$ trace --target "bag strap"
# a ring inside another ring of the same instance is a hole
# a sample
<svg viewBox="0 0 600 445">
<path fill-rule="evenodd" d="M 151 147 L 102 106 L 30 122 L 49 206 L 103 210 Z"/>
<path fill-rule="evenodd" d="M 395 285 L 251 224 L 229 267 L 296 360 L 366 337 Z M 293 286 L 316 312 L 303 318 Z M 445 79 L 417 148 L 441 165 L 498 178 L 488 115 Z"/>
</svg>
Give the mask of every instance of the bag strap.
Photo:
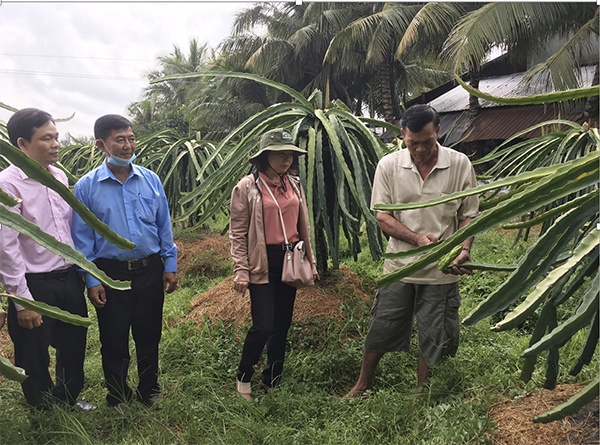
<svg viewBox="0 0 600 445">
<path fill-rule="evenodd" d="M 287 245 L 289 244 L 286 232 L 283 218 L 281 209 L 275 197 L 270 188 L 266 182 L 262 177 L 263 176 L 259 176 L 260 180 L 261 180 L 274 201 L 278 208 L 284 236 L 286 246 Z"/>
</svg>

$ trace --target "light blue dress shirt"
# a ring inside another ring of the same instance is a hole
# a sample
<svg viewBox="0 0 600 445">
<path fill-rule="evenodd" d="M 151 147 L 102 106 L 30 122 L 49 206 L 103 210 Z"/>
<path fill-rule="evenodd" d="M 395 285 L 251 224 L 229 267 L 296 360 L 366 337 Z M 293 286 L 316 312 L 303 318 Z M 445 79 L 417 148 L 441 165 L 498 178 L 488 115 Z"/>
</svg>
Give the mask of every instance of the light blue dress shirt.
<svg viewBox="0 0 600 445">
<path fill-rule="evenodd" d="M 74 195 L 114 232 L 136 244 L 135 248 L 130 251 L 118 248 L 99 235 L 85 223 L 77 213 L 73 212 L 72 237 L 76 249 L 84 254 L 88 260 L 93 262 L 96 258 L 113 259 L 124 261 L 143 259 L 158 252 L 164 260 L 165 272 L 177 272 L 177 247 L 173 241 L 172 226 L 166 196 L 161 182 L 158 176 L 148 169 L 132 164 L 132 169 L 124 184 L 119 181 L 104 162 L 101 166 L 83 176 L 74 186 Z M 101 283 L 85 273 L 86 284 L 88 289 Z"/>
</svg>

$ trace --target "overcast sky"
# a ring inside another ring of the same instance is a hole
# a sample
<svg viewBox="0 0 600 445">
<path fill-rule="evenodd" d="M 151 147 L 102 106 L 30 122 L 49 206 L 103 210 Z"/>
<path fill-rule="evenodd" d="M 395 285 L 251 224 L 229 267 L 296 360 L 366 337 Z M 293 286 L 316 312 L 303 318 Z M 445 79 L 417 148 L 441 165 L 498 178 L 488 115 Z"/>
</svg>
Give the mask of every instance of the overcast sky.
<svg viewBox="0 0 600 445">
<path fill-rule="evenodd" d="M 126 107 L 132 102 L 139 100 L 143 88 L 148 85 L 145 73 L 158 67 L 156 57 L 171 54 L 176 43 L 187 56 L 190 39 L 195 38 L 201 43 L 214 47 L 230 33 L 236 13 L 253 4 L 249 2 L 165 2 L 161 3 L 83 2 L 54 2 L 25 3 L 18 0 L 1 0 L 0 5 L 0 102 L 18 109 L 29 107 L 39 108 L 49 112 L 56 118 L 65 118 L 75 114 L 70 121 L 56 123 L 62 138 L 68 133 L 74 136 L 92 136 L 94 121 L 101 115 L 113 113 L 126 115 Z M 0 108 L 0 119 L 6 122 L 12 113 Z"/>
</svg>

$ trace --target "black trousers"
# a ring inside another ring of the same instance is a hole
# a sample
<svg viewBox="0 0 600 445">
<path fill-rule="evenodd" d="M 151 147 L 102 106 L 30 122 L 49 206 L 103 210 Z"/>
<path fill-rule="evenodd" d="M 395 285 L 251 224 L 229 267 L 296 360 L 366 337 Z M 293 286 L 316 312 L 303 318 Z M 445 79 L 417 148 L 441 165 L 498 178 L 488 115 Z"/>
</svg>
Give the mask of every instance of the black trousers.
<svg viewBox="0 0 600 445">
<path fill-rule="evenodd" d="M 249 330 L 245 339 L 240 363 L 236 372 L 237 379 L 243 382 L 249 382 L 254 372 L 254 367 L 258 362 L 266 343 L 267 355 L 267 364 L 263 371 L 261 381 L 268 386 L 274 386 L 279 382 L 283 369 L 288 330 L 291 324 L 296 293 L 297 289 L 281 282 L 281 276 L 284 256 L 285 252 L 279 247 L 268 247 L 269 284 L 249 284 L 251 303 L 251 313 L 253 324 Z"/>
<path fill-rule="evenodd" d="M 127 382 L 128 371 L 130 362 L 129 339 L 130 329 L 135 343 L 139 381 L 137 392 L 137 397 L 144 402 L 153 395 L 159 393 L 158 376 L 159 346 L 162 328 L 162 316 L 164 297 L 162 279 L 164 268 L 162 260 L 157 258 L 144 268 L 130 271 L 120 262 L 103 259 L 96 259 L 97 266 L 113 279 L 132 281 L 132 290 L 120 291 L 105 287 L 107 301 L 103 308 L 96 309 L 100 334 L 102 362 L 106 385 L 108 392 L 106 399 L 110 406 L 133 399 L 134 394 Z"/>
<path fill-rule="evenodd" d="M 27 403 L 35 408 L 45 408 L 56 403 L 74 404 L 84 384 L 84 364 L 87 328 L 66 323 L 44 316 L 42 325 L 32 329 L 22 328 L 18 323 L 17 313 L 14 303 L 10 300 L 8 314 L 8 325 L 9 333 L 14 344 L 15 365 L 24 369 L 29 377 L 21 384 Z M 36 301 L 43 302 L 83 317 L 87 317 L 87 306 L 84 293 L 84 283 L 73 266 L 67 273 L 26 274 L 28 288 Z M 49 345 L 56 349 L 55 384 L 49 371 Z"/>
</svg>

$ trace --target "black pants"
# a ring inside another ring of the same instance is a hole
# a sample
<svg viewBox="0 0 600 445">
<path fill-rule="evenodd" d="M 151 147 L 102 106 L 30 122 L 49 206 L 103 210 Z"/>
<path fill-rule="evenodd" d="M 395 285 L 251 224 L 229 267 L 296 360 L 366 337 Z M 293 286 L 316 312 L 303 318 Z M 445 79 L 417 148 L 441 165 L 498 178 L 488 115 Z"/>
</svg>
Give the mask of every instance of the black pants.
<svg viewBox="0 0 600 445">
<path fill-rule="evenodd" d="M 21 384 L 27 403 L 35 408 L 45 408 L 56 403 L 74 404 L 84 384 L 84 364 L 87 328 L 66 323 L 44 316 L 42 325 L 32 329 L 22 328 L 18 323 L 17 313 L 14 303 L 10 300 L 8 315 L 8 329 L 14 345 L 15 365 L 24 369 L 29 377 Z M 27 284 L 34 299 L 87 318 L 87 308 L 84 292 L 84 283 L 73 266 L 68 272 L 39 274 L 26 274 Z M 54 383 L 49 371 L 49 346 L 56 348 L 56 383 Z"/>
<path fill-rule="evenodd" d="M 268 246 L 269 284 L 250 284 L 251 312 L 253 324 L 249 330 L 245 339 L 240 363 L 236 373 L 238 380 L 249 383 L 254 372 L 254 366 L 258 362 L 266 343 L 267 353 L 267 364 L 262 374 L 261 381 L 270 387 L 277 384 L 282 373 L 288 332 L 291 323 L 296 293 L 297 289 L 281 282 L 282 266 L 285 252 L 279 247 L 273 247 Z"/>
<path fill-rule="evenodd" d="M 97 266 L 113 279 L 132 281 L 132 290 L 120 291 L 105 287 L 107 301 L 104 307 L 96 310 L 100 334 L 102 362 L 106 386 L 108 390 L 107 401 L 110 406 L 133 399 L 133 392 L 127 383 L 128 370 L 130 362 L 129 339 L 130 329 L 135 343 L 139 381 L 136 395 L 141 401 L 145 401 L 153 395 L 159 393 L 158 376 L 159 346 L 162 328 L 162 316 L 164 297 L 162 279 L 164 268 L 163 261 L 159 257 L 143 268 L 130 271 L 120 262 L 103 259 L 96 259 Z"/>
</svg>

